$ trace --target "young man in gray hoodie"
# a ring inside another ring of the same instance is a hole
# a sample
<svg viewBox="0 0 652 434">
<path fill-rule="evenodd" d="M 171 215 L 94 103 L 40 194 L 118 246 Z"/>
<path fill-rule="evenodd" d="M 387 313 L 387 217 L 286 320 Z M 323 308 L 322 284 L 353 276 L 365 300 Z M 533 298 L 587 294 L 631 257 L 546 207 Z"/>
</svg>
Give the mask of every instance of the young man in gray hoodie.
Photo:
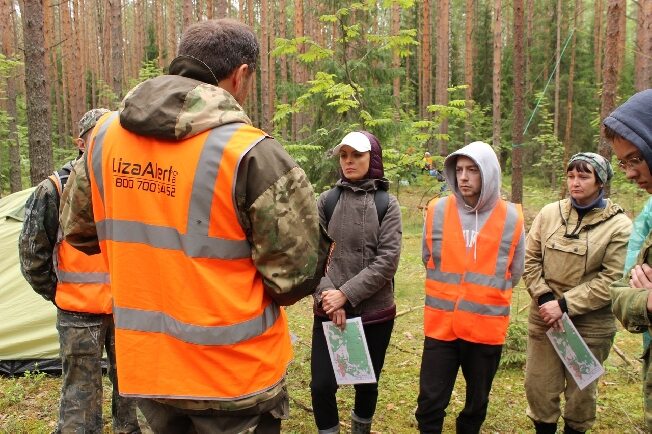
<svg viewBox="0 0 652 434">
<path fill-rule="evenodd" d="M 523 273 L 524 259 L 524 234 L 523 215 L 520 206 L 500 198 L 501 172 L 499 162 L 491 146 L 482 142 L 474 142 L 447 156 L 444 165 L 444 175 L 454 194 L 429 203 L 425 222 L 423 245 L 423 260 L 427 270 L 424 321 L 425 338 L 420 377 L 420 390 L 416 415 L 420 433 L 438 433 L 442 431 L 445 414 L 460 366 L 467 385 L 465 407 L 457 417 L 456 426 L 457 433 L 478 433 L 486 416 L 489 394 L 494 376 L 497 370 L 508 326 L 512 291 Z"/>
</svg>

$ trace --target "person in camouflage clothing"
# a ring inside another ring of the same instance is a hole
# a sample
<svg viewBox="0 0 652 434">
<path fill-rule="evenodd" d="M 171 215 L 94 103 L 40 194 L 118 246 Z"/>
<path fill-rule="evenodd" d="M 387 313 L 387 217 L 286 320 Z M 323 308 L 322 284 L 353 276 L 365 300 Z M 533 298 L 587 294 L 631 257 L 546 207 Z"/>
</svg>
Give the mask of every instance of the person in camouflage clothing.
<svg viewBox="0 0 652 434">
<path fill-rule="evenodd" d="M 290 157 L 279 142 L 265 135 L 261 141 L 243 152 L 232 176 L 233 211 L 216 206 L 210 207 L 209 219 L 229 218 L 234 213 L 249 245 L 251 261 L 256 278 L 252 289 L 247 282 L 227 288 L 215 278 L 198 288 L 188 283 L 197 280 L 194 266 L 200 258 L 184 251 L 174 252 L 185 267 L 181 272 L 146 286 L 130 287 L 132 280 L 142 280 L 142 276 L 170 274 L 163 264 L 147 266 L 147 261 L 122 262 L 110 252 L 106 252 L 113 281 L 118 352 L 118 374 L 125 393 L 142 396 L 139 406 L 153 430 L 160 433 L 205 432 L 235 433 L 246 432 L 274 433 L 280 431 L 281 420 L 288 417 L 289 404 L 284 378 L 270 386 L 245 395 L 225 398 L 194 394 L 188 390 L 196 385 L 186 378 L 170 378 L 171 388 L 185 388 L 178 394 L 149 392 L 149 385 L 163 383 L 173 374 L 161 368 L 160 360 L 175 357 L 182 361 L 178 368 L 191 376 L 202 370 L 190 368 L 197 347 L 186 346 L 184 351 L 172 353 L 168 348 L 162 348 L 150 369 L 126 369 L 123 358 L 133 366 L 150 366 L 148 361 L 120 351 L 130 337 L 128 324 L 122 325 L 119 314 L 129 291 L 138 290 L 140 300 L 152 304 L 174 297 L 183 289 L 187 305 L 176 308 L 182 310 L 203 294 L 224 294 L 224 303 L 233 304 L 238 292 L 251 291 L 251 300 L 258 300 L 258 282 L 262 282 L 263 300 L 273 300 L 273 304 L 288 305 L 313 292 L 324 273 L 331 242 L 320 224 L 313 189 L 303 170 Z M 165 161 L 162 149 L 171 149 L 187 163 L 197 158 L 191 147 L 200 133 L 220 131 L 236 123 L 251 131 L 251 122 L 241 106 L 247 95 L 258 56 L 258 43 L 250 28 L 234 20 L 211 20 L 195 24 L 184 32 L 179 47 L 179 54 L 170 65 L 169 73 L 143 82 L 128 93 L 119 111 L 101 120 L 93 136 L 88 158 L 76 164 L 63 197 L 61 223 L 66 241 L 82 251 L 93 253 L 100 251 L 98 231 L 103 234 L 102 249 L 146 249 L 166 261 L 171 254 L 146 240 L 135 246 L 112 239 L 110 244 L 102 230 L 108 223 L 97 216 L 110 212 L 97 195 L 101 188 L 113 195 L 113 207 L 120 203 L 116 197 L 137 197 L 138 191 L 119 191 L 104 177 L 102 183 L 96 178 L 96 156 L 102 154 L 101 165 L 109 164 L 136 147 L 134 154 L 155 162 Z M 177 176 L 175 183 L 176 195 L 184 197 L 194 188 L 202 173 L 192 173 L 186 177 Z M 209 328 L 230 321 L 217 314 L 219 306 L 209 305 L 196 306 L 194 317 L 215 317 Z M 160 333 L 140 332 L 144 342 L 153 342 L 163 334 L 174 345 L 183 345 L 171 329 L 162 324 Z M 159 213 L 136 204 L 127 211 L 138 225 L 148 224 L 148 213 Z M 168 207 L 170 216 L 188 204 L 160 196 L 159 202 Z M 232 350 L 214 344 L 203 347 L 218 361 Z M 239 378 L 225 378 L 224 382 L 247 384 L 255 381 L 251 373 L 241 369 Z M 128 234 L 114 226 L 115 237 L 140 236 L 141 225 Z M 116 267 L 120 268 L 126 287 L 115 283 Z M 279 345 L 289 343 L 287 326 L 283 326 Z M 286 363 L 269 357 L 256 363 L 280 365 Z M 164 220 L 156 228 L 170 229 L 176 223 Z M 208 361 L 201 367 L 213 373 L 222 366 L 211 367 Z M 205 155 L 220 166 L 220 155 Z M 224 280 L 238 281 L 238 270 Z M 202 186 L 217 195 L 214 183 Z M 160 219 L 174 219 L 163 212 Z M 96 155 L 95 149 L 100 146 L 104 149 Z M 244 346 L 254 339 L 244 338 Z M 133 381 L 123 381 L 123 374 Z M 160 314 L 148 309 L 150 315 Z M 207 382 L 215 379 L 207 375 Z"/>
<path fill-rule="evenodd" d="M 652 194 L 652 88 L 634 95 L 604 119 L 605 135 L 618 159 L 620 168 L 624 170 L 627 178 L 637 183 L 640 188 Z M 611 284 L 612 308 L 614 314 L 628 331 L 635 333 L 641 333 L 645 331 L 652 331 L 652 253 L 652 231 L 643 242 L 635 264 L 623 278 Z M 650 346 L 644 349 L 643 360 L 643 391 L 645 406 L 645 418 L 648 430 L 652 433 L 652 368 Z"/>
<path fill-rule="evenodd" d="M 118 393 L 115 359 L 113 320 L 111 314 L 96 314 L 65 310 L 57 308 L 57 328 L 60 339 L 60 355 L 62 359 L 62 389 L 57 433 L 75 432 L 98 433 L 103 432 L 102 409 L 102 353 L 105 348 L 109 361 L 109 376 L 113 384 L 112 406 L 113 426 L 116 433 L 140 433 L 136 415 L 136 405 L 134 400 L 120 397 Z M 19 239 L 19 255 L 22 274 L 36 292 L 56 305 L 57 277 L 55 266 L 55 247 L 58 242 L 60 190 L 65 185 L 71 171 L 73 162 L 65 163 L 62 169 L 40 183 L 26 202 L 24 223 Z M 79 122 L 79 136 L 75 141 L 81 158 L 91 131 L 100 117 L 109 110 L 103 109 L 94 109 L 87 112 Z"/>
</svg>

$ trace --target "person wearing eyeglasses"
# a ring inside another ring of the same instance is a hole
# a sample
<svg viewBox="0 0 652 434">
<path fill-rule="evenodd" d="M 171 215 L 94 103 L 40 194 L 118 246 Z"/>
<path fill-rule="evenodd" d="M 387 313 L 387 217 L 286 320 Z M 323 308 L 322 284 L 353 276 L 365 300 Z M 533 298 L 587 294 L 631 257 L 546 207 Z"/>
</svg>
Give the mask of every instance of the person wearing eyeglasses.
<svg viewBox="0 0 652 434">
<path fill-rule="evenodd" d="M 652 175 L 650 171 L 652 164 L 652 88 L 634 95 L 603 120 L 605 136 L 619 161 L 619 165 L 625 172 L 627 179 L 636 183 L 638 187 L 652 194 Z M 623 278 L 611 285 L 611 294 L 614 314 L 627 330 L 634 333 L 652 332 L 652 256 L 650 252 L 652 245 L 652 231 L 642 243 L 638 256 L 633 266 Z M 649 346 L 643 354 L 643 390 L 645 406 L 645 419 L 648 431 L 652 432 L 652 367 Z"/>
<path fill-rule="evenodd" d="M 599 362 L 603 363 L 610 351 L 616 330 L 609 292 L 609 285 L 621 277 L 632 223 L 620 206 L 604 196 L 604 186 L 612 179 L 613 171 L 609 161 L 596 153 L 582 152 L 571 157 L 566 169 L 566 182 L 571 197 L 545 205 L 533 222 L 526 240 L 525 269 L 523 277 L 532 301 L 528 319 L 528 336 L 525 387 L 528 404 L 526 414 L 533 422 L 537 433 L 555 433 L 560 415 L 564 420 L 564 433 L 581 433 L 591 429 L 596 419 L 597 380 L 580 390 L 545 334 L 549 328 L 562 329 L 561 316 L 566 313 Z M 560 405 L 560 396 L 563 392 L 565 400 L 563 415 Z"/>
</svg>

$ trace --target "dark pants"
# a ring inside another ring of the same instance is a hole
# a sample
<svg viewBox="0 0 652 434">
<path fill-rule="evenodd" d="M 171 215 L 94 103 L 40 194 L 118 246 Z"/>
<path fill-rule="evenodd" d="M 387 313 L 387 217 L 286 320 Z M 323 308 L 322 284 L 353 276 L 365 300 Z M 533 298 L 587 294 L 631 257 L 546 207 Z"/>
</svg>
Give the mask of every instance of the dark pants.
<svg viewBox="0 0 652 434">
<path fill-rule="evenodd" d="M 318 430 L 325 430 L 339 425 L 339 419 L 336 398 L 336 392 L 338 387 L 328 351 L 322 323 L 330 319 L 315 316 L 313 326 L 311 364 L 311 381 L 310 386 L 315 420 Z M 392 320 L 376 324 L 363 325 L 365 335 L 374 371 L 378 381 L 384 363 L 385 355 L 391 336 L 394 323 L 394 318 Z M 355 402 L 353 412 L 362 419 L 371 419 L 375 411 L 378 394 L 378 383 L 355 384 Z"/>
<path fill-rule="evenodd" d="M 289 417 L 289 399 L 287 393 L 284 389 L 276 397 L 242 410 L 192 410 L 179 408 L 150 399 L 141 399 L 138 405 L 154 433 L 159 434 L 239 434 L 245 432 L 257 434 L 279 434 L 281 429 L 281 420 Z"/>
<path fill-rule="evenodd" d="M 113 385 L 112 402 L 113 431 L 117 433 L 140 433 L 136 412 L 136 400 L 119 396 L 115 356 L 115 331 L 112 315 L 79 315 L 58 310 L 57 321 L 63 370 L 62 375 L 62 386 L 57 433 L 77 432 L 92 433 L 103 433 L 102 406 L 103 394 L 101 361 L 104 348 L 108 358 L 108 375 Z"/>
<path fill-rule="evenodd" d="M 502 351 L 502 345 L 490 345 L 473 343 L 459 339 L 452 341 L 443 341 L 426 337 L 425 341 L 420 374 L 420 388 L 416 413 L 420 433 L 441 433 L 446 412 L 460 365 L 466 382 L 466 397 L 465 406 L 456 419 L 457 433 L 478 433 L 486 415 L 492 382 L 498 367 Z"/>
</svg>

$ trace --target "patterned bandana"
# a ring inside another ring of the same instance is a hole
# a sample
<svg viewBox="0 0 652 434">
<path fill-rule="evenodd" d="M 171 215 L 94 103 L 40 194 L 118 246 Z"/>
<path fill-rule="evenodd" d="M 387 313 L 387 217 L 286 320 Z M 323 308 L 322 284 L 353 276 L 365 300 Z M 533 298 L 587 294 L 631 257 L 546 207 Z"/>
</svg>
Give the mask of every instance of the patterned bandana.
<svg viewBox="0 0 652 434">
<path fill-rule="evenodd" d="M 590 152 L 582 152 L 572 156 L 568 162 L 569 166 L 573 162 L 579 160 L 589 163 L 593 168 L 598 179 L 604 184 L 608 183 L 613 176 L 613 170 L 610 163 L 602 156 L 598 154 Z"/>
</svg>

